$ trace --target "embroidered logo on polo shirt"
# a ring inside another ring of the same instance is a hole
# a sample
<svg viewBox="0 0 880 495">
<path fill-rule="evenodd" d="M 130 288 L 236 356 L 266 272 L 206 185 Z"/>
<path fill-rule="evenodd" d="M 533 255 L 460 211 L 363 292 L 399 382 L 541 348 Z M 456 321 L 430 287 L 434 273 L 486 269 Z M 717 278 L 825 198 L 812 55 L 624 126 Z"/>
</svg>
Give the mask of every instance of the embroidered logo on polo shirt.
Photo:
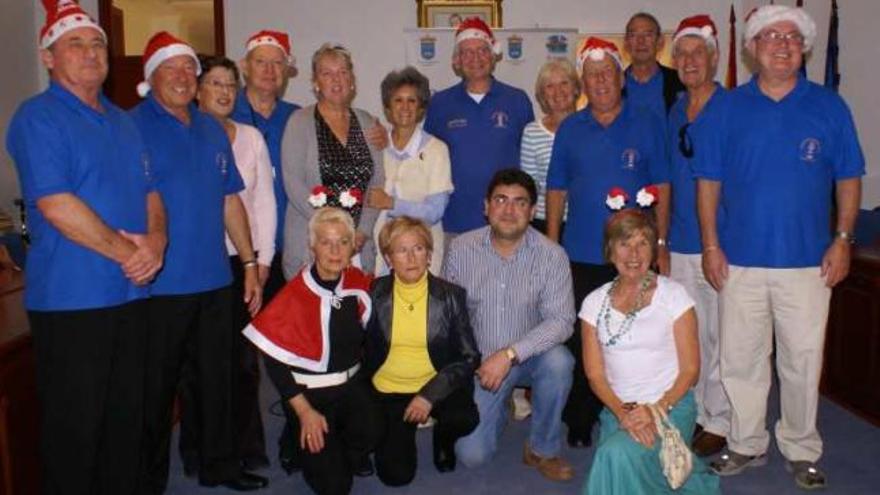
<svg viewBox="0 0 880 495">
<path fill-rule="evenodd" d="M 491 118 L 495 128 L 508 128 L 509 116 L 506 112 L 499 110 L 492 113 Z"/>
<path fill-rule="evenodd" d="M 228 172 L 228 158 L 224 152 L 218 152 L 216 156 L 216 163 L 220 171 L 222 176 L 226 176 Z"/>
<path fill-rule="evenodd" d="M 456 119 L 452 119 L 447 122 L 447 128 L 451 129 L 467 127 L 468 123 L 466 118 L 460 118 Z"/>
<path fill-rule="evenodd" d="M 800 156 L 801 160 L 810 163 L 815 162 L 821 151 L 821 144 L 819 140 L 815 138 L 805 138 L 800 145 Z"/>
<path fill-rule="evenodd" d="M 639 159 L 639 153 L 637 149 L 631 148 L 626 148 L 621 155 L 621 165 L 624 170 L 634 170 Z"/>
</svg>

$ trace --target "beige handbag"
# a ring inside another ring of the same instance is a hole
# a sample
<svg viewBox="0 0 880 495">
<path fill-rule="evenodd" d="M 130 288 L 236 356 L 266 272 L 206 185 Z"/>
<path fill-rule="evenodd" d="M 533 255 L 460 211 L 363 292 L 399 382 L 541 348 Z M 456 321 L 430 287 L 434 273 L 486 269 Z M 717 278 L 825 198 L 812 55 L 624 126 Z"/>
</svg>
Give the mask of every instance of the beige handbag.
<svg viewBox="0 0 880 495">
<path fill-rule="evenodd" d="M 670 422 L 666 412 L 660 407 L 655 404 L 651 404 L 651 408 L 659 438 L 661 442 L 659 457 L 662 469 L 670 487 L 674 490 L 682 486 L 688 478 L 692 470 L 693 464 L 693 455 L 680 433 Z"/>
</svg>

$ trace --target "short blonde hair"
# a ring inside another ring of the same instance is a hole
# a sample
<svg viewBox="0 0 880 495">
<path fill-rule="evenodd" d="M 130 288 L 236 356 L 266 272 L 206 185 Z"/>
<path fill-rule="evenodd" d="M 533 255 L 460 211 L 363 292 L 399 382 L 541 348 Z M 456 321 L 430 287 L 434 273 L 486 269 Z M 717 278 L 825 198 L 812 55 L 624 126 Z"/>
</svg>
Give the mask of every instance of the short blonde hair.
<svg viewBox="0 0 880 495">
<path fill-rule="evenodd" d="M 627 208 L 613 214 L 606 223 L 604 232 L 603 254 L 607 262 L 612 262 L 611 256 L 614 244 L 620 241 L 625 241 L 637 233 L 643 233 L 651 248 L 651 259 L 653 264 L 656 257 L 656 244 L 658 236 L 653 216 L 633 208 Z"/>
<path fill-rule="evenodd" d="M 380 251 L 384 256 L 390 256 L 391 246 L 396 238 L 407 233 L 413 233 L 420 237 L 428 251 L 433 251 L 433 239 L 429 228 L 422 220 L 407 216 L 399 216 L 387 222 L 380 231 L 378 240 Z"/>
<path fill-rule="evenodd" d="M 535 85 L 535 97 L 543 113 L 548 114 L 550 111 L 549 105 L 543 95 L 543 88 L 552 73 L 556 71 L 562 72 L 571 83 L 574 90 L 574 102 L 576 103 L 581 93 L 581 81 L 574 66 L 568 59 L 558 58 L 554 58 L 544 63 L 538 73 Z"/>
<path fill-rule="evenodd" d="M 353 243 L 355 236 L 355 228 L 353 219 L 345 210 L 335 207 L 323 207 L 315 212 L 309 221 L 308 226 L 309 246 L 314 247 L 317 240 L 317 230 L 322 225 L 333 223 L 341 224 L 345 227 L 347 236 Z"/>
</svg>

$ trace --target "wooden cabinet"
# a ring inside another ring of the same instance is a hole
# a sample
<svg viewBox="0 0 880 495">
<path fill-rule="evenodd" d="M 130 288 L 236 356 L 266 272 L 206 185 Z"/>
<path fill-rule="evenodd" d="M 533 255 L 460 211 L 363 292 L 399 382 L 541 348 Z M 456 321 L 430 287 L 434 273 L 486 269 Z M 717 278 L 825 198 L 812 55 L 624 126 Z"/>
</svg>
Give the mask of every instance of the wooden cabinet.
<svg viewBox="0 0 880 495">
<path fill-rule="evenodd" d="M 880 247 L 862 247 L 855 250 L 850 273 L 847 279 L 837 286 L 833 292 L 827 329 L 824 364 L 821 390 L 824 395 L 880 427 Z"/>
</svg>

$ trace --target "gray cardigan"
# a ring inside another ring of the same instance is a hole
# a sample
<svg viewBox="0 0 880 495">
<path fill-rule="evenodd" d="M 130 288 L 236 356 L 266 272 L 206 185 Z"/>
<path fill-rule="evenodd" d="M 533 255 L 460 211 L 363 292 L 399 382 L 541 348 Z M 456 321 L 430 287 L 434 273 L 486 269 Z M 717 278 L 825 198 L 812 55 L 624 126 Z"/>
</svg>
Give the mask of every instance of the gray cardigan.
<svg viewBox="0 0 880 495">
<path fill-rule="evenodd" d="M 283 260 L 283 268 L 286 279 L 290 279 L 306 264 L 313 261 L 308 247 L 308 223 L 315 210 L 308 201 L 313 186 L 321 184 L 321 177 L 318 162 L 318 144 L 316 135 L 315 104 L 293 112 L 286 127 L 281 144 L 281 157 L 284 186 L 288 199 L 285 218 Z M 360 253 L 364 272 L 373 273 L 376 256 L 373 234 L 374 225 L 379 213 L 377 209 L 363 207 L 357 230 L 363 233 L 367 240 Z M 373 163 L 373 171 L 369 187 L 383 188 L 384 184 L 383 152 L 370 146 L 370 150 Z M 360 109 L 353 109 L 362 129 L 366 130 L 372 127 L 376 121 L 375 117 Z M 368 196 L 364 190 L 364 200 Z"/>
</svg>

